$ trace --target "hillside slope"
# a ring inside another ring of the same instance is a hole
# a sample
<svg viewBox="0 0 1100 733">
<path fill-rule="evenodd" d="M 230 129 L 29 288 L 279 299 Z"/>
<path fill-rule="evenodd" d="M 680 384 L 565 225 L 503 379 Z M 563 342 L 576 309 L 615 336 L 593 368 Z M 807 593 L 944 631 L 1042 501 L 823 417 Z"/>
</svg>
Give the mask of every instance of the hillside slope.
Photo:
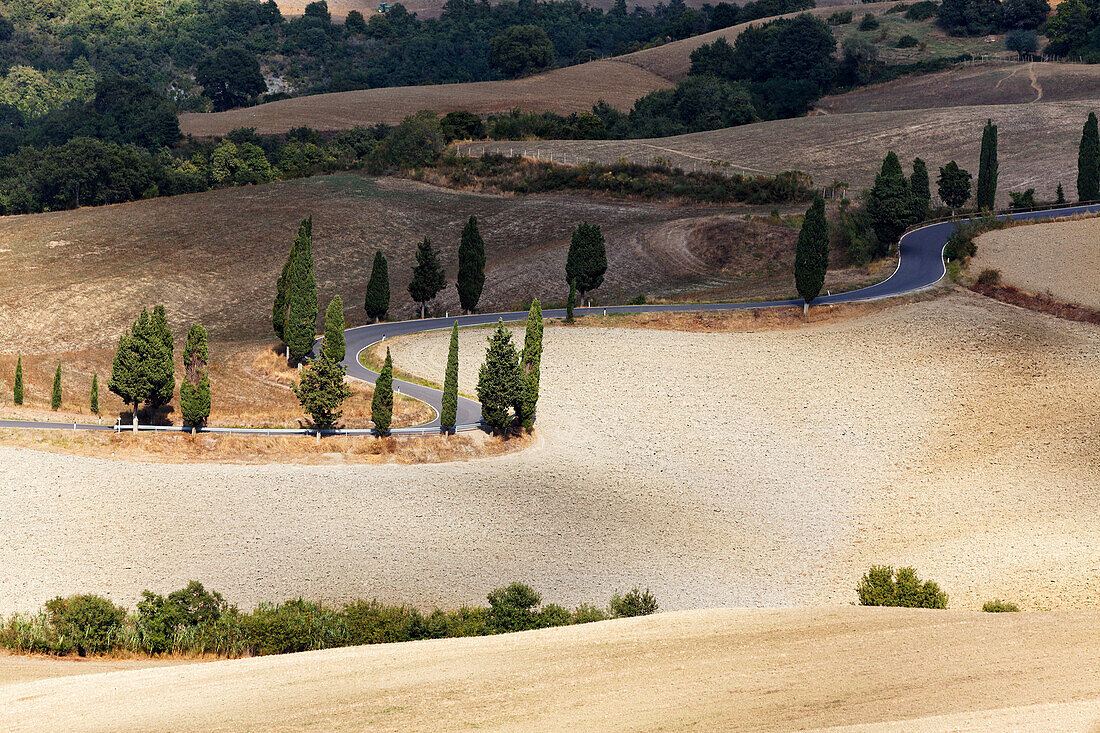
<svg viewBox="0 0 1100 733">
<path fill-rule="evenodd" d="M 1100 611 L 1011 614 L 850 608 L 827 609 L 713 610 L 665 614 L 500 636 L 383 645 L 55 679 L 0 687 L 0 725 L 8 730 L 127 731 L 158 729 L 183 731 L 290 730 L 433 730 L 475 728 L 482 730 L 787 730 L 899 720 L 898 729 L 943 729 L 943 723 L 911 719 L 947 714 L 981 728 L 1017 725 L 1034 729 L 1087 730 L 1100 719 L 1100 677 L 1082 672 L 1100 666 Z"/>
</svg>

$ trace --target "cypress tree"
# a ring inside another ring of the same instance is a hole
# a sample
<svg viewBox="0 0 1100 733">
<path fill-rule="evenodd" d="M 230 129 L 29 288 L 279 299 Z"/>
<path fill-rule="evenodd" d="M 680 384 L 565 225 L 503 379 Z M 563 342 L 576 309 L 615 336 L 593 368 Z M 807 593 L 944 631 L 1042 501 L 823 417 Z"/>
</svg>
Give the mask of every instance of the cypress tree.
<svg viewBox="0 0 1100 733">
<path fill-rule="evenodd" d="M 386 359 L 374 386 L 374 392 L 372 400 L 372 420 L 379 436 L 388 436 L 392 419 L 394 403 L 393 384 L 393 365 L 389 349 L 387 349 Z"/>
<path fill-rule="evenodd" d="M 133 326 L 121 335 L 112 366 L 112 370 L 108 385 L 108 389 L 117 395 L 128 405 L 132 405 L 135 422 L 139 403 L 143 401 L 148 390 L 148 383 L 143 372 Z"/>
<path fill-rule="evenodd" d="M 454 433 L 457 417 L 458 393 L 458 328 L 456 319 L 452 329 L 446 372 L 443 388 L 441 412 L 440 418 L 442 431 Z"/>
<path fill-rule="evenodd" d="M 418 246 L 412 278 L 408 286 L 408 291 L 413 300 L 420 305 L 421 318 L 425 318 L 426 303 L 434 298 L 445 286 L 445 273 L 439 261 L 438 254 L 431 244 L 430 239 L 426 236 Z"/>
<path fill-rule="evenodd" d="M 524 347 L 520 357 L 521 393 L 515 404 L 515 410 L 520 426 L 527 431 L 531 430 L 535 421 L 539 387 L 543 334 L 543 321 L 540 303 L 536 298 L 530 308 L 526 324 Z"/>
<path fill-rule="evenodd" d="M 918 157 L 913 160 L 913 171 L 909 180 L 909 188 L 912 204 L 911 223 L 917 223 L 926 219 L 931 209 L 931 203 L 930 180 L 925 161 Z"/>
<path fill-rule="evenodd" d="M 342 301 L 340 296 L 336 294 L 330 302 L 325 314 L 325 331 L 321 349 L 321 354 L 328 357 L 338 364 L 342 362 L 346 354 L 346 345 L 344 333 L 345 323 Z"/>
<path fill-rule="evenodd" d="M 13 392 L 13 400 L 15 405 L 22 405 L 24 401 L 24 391 L 23 372 L 20 355 L 17 360 L 17 365 L 15 373 Z"/>
<path fill-rule="evenodd" d="M 90 410 L 93 414 L 98 415 L 100 414 L 99 400 L 98 375 L 93 373 L 93 378 L 91 386 L 90 397 Z"/>
<path fill-rule="evenodd" d="M 376 251 L 372 267 L 371 275 L 367 285 L 364 306 L 365 310 L 369 317 L 375 320 L 385 319 L 388 309 L 390 300 L 390 287 L 388 275 L 388 263 L 381 251 Z"/>
<path fill-rule="evenodd" d="M 51 409 L 55 411 L 59 409 L 61 405 L 62 399 L 61 370 L 61 363 L 59 362 L 55 373 L 51 395 Z"/>
<path fill-rule="evenodd" d="M 584 294 L 601 286 L 608 266 L 604 239 L 600 226 L 584 222 L 573 232 L 567 257 L 566 270 L 566 281 L 574 284 L 583 302 Z"/>
<path fill-rule="evenodd" d="M 284 340 L 287 345 L 292 361 L 298 362 L 313 350 L 316 334 L 316 324 L 319 308 L 314 269 L 314 260 L 312 252 L 312 218 L 309 217 L 302 222 L 295 248 L 295 256 L 287 284 L 287 312 L 284 330 Z"/>
<path fill-rule="evenodd" d="M 200 427 L 205 424 L 209 416 L 211 407 L 211 391 L 208 372 L 208 341 L 206 329 L 200 324 L 196 323 L 190 328 L 183 355 L 185 373 L 180 388 L 180 401 L 182 417 L 186 423 L 194 427 Z"/>
<path fill-rule="evenodd" d="M 885 158 L 867 200 L 867 212 L 871 226 L 880 242 L 880 255 L 886 252 L 898 239 L 909 223 L 912 207 L 909 191 L 909 185 L 896 154 L 890 151 Z"/>
<path fill-rule="evenodd" d="M 517 351 L 512 342 L 512 333 L 504 327 L 501 319 L 496 329 L 490 337 L 485 361 L 479 371 L 477 394 L 482 406 L 482 419 L 494 433 L 507 432 L 511 417 L 511 408 L 516 402 L 522 391 L 521 378 Z"/>
<path fill-rule="evenodd" d="M 486 259 L 484 243 L 479 230 L 476 216 L 471 216 L 463 230 L 458 255 L 458 271 L 456 283 L 461 307 L 467 313 L 475 311 L 484 285 L 484 270 Z"/>
<path fill-rule="evenodd" d="M 154 309 L 149 320 L 149 338 L 159 342 L 164 348 L 154 350 L 155 356 L 149 357 L 156 360 L 155 364 L 150 365 L 150 374 L 158 377 L 150 380 L 151 390 L 146 399 L 155 410 L 171 401 L 175 390 L 174 371 L 174 337 L 168 325 L 164 306 L 158 305 Z"/>
<path fill-rule="evenodd" d="M 1077 188 L 1079 201 L 1092 201 L 1100 199 L 1100 136 L 1096 114 L 1091 111 L 1083 128 L 1079 151 Z"/>
<path fill-rule="evenodd" d="M 971 185 L 971 174 L 958 166 L 955 161 L 951 161 L 946 165 L 940 168 L 940 175 L 938 181 L 938 192 L 941 199 L 952 209 L 952 214 L 958 208 L 962 207 L 970 197 Z"/>
<path fill-rule="evenodd" d="M 829 230 L 825 215 L 824 201 L 820 196 L 816 196 L 810 208 L 807 212 L 797 241 L 794 270 L 797 291 L 804 301 L 804 312 L 808 310 L 809 304 L 818 296 L 823 285 L 828 263 L 828 252 Z"/>
<path fill-rule="evenodd" d="M 993 210 L 995 206 L 998 173 L 997 138 L 997 126 L 989 119 L 983 131 L 981 146 L 978 178 L 975 197 L 977 206 L 983 210 Z"/>
<path fill-rule="evenodd" d="M 285 342 L 285 325 L 287 313 L 287 294 L 291 272 L 295 260 L 299 242 L 304 235 L 303 229 L 305 225 L 304 220 L 300 226 L 298 234 L 293 242 L 284 266 L 276 284 L 277 290 L 273 306 L 272 322 L 273 328 L 279 340 Z"/>
<path fill-rule="evenodd" d="M 341 406 L 351 392 L 344 379 L 346 369 L 328 357 L 324 355 L 316 359 L 303 371 L 300 383 L 294 386 L 294 391 L 304 409 L 310 416 L 314 427 L 319 430 L 334 427 L 342 414 Z"/>
<path fill-rule="evenodd" d="M 575 280 L 569 280 L 569 293 L 566 306 L 566 322 L 571 324 L 574 320 L 574 309 L 576 304 L 577 294 L 576 284 Z"/>
<path fill-rule="evenodd" d="M 1062 204 L 1066 203 L 1063 187 L 1060 181 L 1057 186 L 1056 193 L 1056 204 Z"/>
</svg>

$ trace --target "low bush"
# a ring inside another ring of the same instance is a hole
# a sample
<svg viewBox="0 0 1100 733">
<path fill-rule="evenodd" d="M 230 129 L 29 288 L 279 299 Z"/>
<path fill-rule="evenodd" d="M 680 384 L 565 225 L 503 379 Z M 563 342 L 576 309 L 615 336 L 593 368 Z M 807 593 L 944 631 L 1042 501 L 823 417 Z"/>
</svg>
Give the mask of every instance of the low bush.
<svg viewBox="0 0 1100 733">
<path fill-rule="evenodd" d="M 973 256 L 976 252 L 976 245 L 975 241 L 978 236 L 985 232 L 1004 228 L 1009 225 L 1004 221 L 995 218 L 991 216 L 986 216 L 958 226 L 948 240 L 944 250 L 944 257 L 949 260 L 965 260 Z"/>
<path fill-rule="evenodd" d="M 1002 281 L 1002 277 L 999 270 L 991 268 L 984 268 L 978 276 L 976 282 L 979 286 L 996 287 L 1000 285 Z"/>
<path fill-rule="evenodd" d="M 983 604 L 982 611 L 985 612 L 995 613 L 1000 612 L 1019 612 L 1020 610 L 1016 604 L 1009 602 L 996 599 L 992 601 L 988 601 Z"/>
<path fill-rule="evenodd" d="M 636 587 L 625 594 L 617 594 L 611 599 L 610 609 L 614 617 L 631 617 L 654 614 L 658 609 L 658 604 L 655 598 L 648 589 L 641 591 Z"/>
<path fill-rule="evenodd" d="M 906 34 L 900 37 L 895 44 L 897 48 L 911 48 L 918 47 L 920 44 L 919 40 L 914 36 Z"/>
<path fill-rule="evenodd" d="M 873 566 L 862 578 L 856 590 L 860 605 L 941 609 L 947 608 L 948 597 L 934 581 L 921 582 L 913 568 L 903 568 L 896 570 L 889 566 Z"/>
<path fill-rule="evenodd" d="M 850 9 L 846 11 L 838 11 L 831 14 L 827 19 L 827 23 L 831 26 L 837 26 L 851 24 L 853 17 L 853 13 Z"/>
<path fill-rule="evenodd" d="M 938 9 L 938 4 L 932 0 L 922 0 L 909 6 L 906 11 L 905 18 L 909 20 L 918 21 L 928 20 L 936 16 Z"/>
<path fill-rule="evenodd" d="M 74 650 L 81 656 L 109 650 L 119 645 L 127 612 L 104 597 L 83 594 L 70 596 L 66 598 L 58 597 L 45 604 L 48 621 L 56 635 L 58 647 L 66 652 Z"/>
<path fill-rule="evenodd" d="M 857 30 L 865 32 L 878 29 L 881 26 L 879 22 L 872 13 L 868 13 L 862 18 Z"/>
</svg>

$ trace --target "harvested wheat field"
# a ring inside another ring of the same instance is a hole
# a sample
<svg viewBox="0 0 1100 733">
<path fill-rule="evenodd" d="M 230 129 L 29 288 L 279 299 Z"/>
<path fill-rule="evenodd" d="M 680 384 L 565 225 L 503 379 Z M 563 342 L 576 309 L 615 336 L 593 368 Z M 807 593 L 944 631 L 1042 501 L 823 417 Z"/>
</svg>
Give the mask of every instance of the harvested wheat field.
<svg viewBox="0 0 1100 733">
<path fill-rule="evenodd" d="M 894 150 L 907 168 L 913 157 L 924 157 L 934 180 L 939 167 L 953 159 L 976 176 L 982 128 L 988 118 L 999 126 L 999 204 L 1008 205 L 1008 192 L 1034 187 L 1038 198 L 1052 200 L 1059 181 L 1069 190 L 1073 185 L 1082 124 L 1097 104 L 1089 101 L 975 106 L 820 115 L 767 122 L 666 138 L 613 141 L 539 141 L 543 156 L 551 152 L 572 161 L 614 162 L 622 158 L 647 164 L 658 158 L 689 168 L 712 161 L 727 163 L 734 172 L 769 173 L 795 169 L 809 173 L 820 187 L 839 181 L 848 182 L 855 192 L 871 185 L 886 152 Z M 515 143 L 464 143 L 463 152 L 506 151 Z"/>
<path fill-rule="evenodd" d="M 621 110 L 630 110 L 635 100 L 652 91 L 670 87 L 689 72 L 691 51 L 720 37 L 731 41 L 747 27 L 765 21 L 754 21 L 629 54 L 553 70 L 521 79 L 440 85 L 380 88 L 301 97 L 215 113 L 184 113 L 179 116 L 182 133 L 201 137 L 223 135 L 238 127 L 251 127 L 261 134 L 277 134 L 302 125 L 321 130 L 338 130 L 381 122 L 392 124 L 421 109 L 431 109 L 441 114 L 462 109 L 481 115 L 506 113 L 517 107 L 530 111 L 548 111 L 564 114 L 589 111 L 600 99 Z M 877 3 L 859 6 L 859 11 L 880 14 L 892 3 Z M 835 7 L 821 7 L 806 12 L 824 16 L 834 12 Z"/>
<path fill-rule="evenodd" d="M 976 275 L 986 268 L 999 270 L 1005 283 L 1033 293 L 1050 293 L 1058 300 L 1100 310 L 1100 217 L 1013 227 L 985 233 L 977 240 L 977 251 L 969 266 L 972 274 Z"/>
<path fill-rule="evenodd" d="M 906 731 L 972 729 L 1089 731 L 1100 718 L 1100 682 L 1091 671 L 1100 663 L 1100 611 L 1006 614 L 898 609 L 823 608 L 815 609 L 731 609 L 682 612 L 490 637 L 380 645 L 109 674 L 95 674 L 0 687 L 0 722 L 13 730 L 124 731 L 158 729 L 185 731 L 269 730 L 400 731 L 478 728 L 489 730 L 726 730 L 777 731 L 859 723 Z"/>
<path fill-rule="evenodd" d="M 1100 485 L 1100 331 L 966 294 L 953 294 L 936 299 L 857 312 L 856 316 L 810 327 L 742 333 L 659 332 L 621 328 L 548 328 L 546 335 L 537 445 L 519 453 L 484 460 L 426 465 L 320 466 L 148 465 L 0 448 L 0 545 L 8 547 L 0 568 L 0 612 L 30 609 L 58 594 L 97 591 L 131 607 L 143 588 L 169 589 L 196 578 L 244 606 L 301 595 L 337 601 L 360 596 L 448 607 L 482 600 L 489 589 L 514 579 L 526 580 L 556 604 L 602 603 L 614 592 L 635 585 L 650 586 L 665 609 L 849 603 L 858 577 L 874 562 L 913 566 L 945 587 L 954 608 L 975 609 L 993 596 L 1015 601 L 1025 609 L 1095 607 L 1100 594 L 1097 490 Z M 444 332 L 391 341 L 396 364 L 432 376 L 444 361 L 447 339 Z M 470 391 L 487 331 L 463 331 L 460 389 Z"/>
</svg>

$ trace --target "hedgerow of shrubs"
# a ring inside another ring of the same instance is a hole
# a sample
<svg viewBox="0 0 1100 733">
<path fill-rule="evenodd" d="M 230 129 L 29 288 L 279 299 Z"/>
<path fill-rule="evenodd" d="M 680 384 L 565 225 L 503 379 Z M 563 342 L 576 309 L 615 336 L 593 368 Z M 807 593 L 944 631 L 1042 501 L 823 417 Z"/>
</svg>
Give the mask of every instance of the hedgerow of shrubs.
<svg viewBox="0 0 1100 733">
<path fill-rule="evenodd" d="M 941 609 L 947 608 L 948 597 L 934 581 L 921 581 L 913 568 L 901 568 L 897 570 L 889 566 L 872 566 L 870 570 L 863 576 L 856 590 L 860 605 Z"/>
<path fill-rule="evenodd" d="M 995 600 L 984 602 L 982 609 L 983 612 L 997 613 L 1002 612 L 1019 612 L 1020 610 L 1018 606 L 1014 603 L 995 599 Z"/>
<path fill-rule="evenodd" d="M 97 595 L 76 595 L 50 600 L 39 614 L 16 614 L 0 627 L 0 646 L 16 652 L 82 656 L 116 652 L 233 657 L 278 654 L 356 645 L 487 635 L 582 623 L 655 613 L 659 605 L 648 589 L 614 596 L 607 611 L 585 603 L 572 610 L 553 604 L 541 604 L 541 596 L 525 583 L 513 583 L 488 593 L 489 606 L 466 606 L 453 610 L 435 609 L 426 615 L 412 606 L 383 604 L 377 600 L 360 600 L 337 606 L 298 598 L 280 603 L 263 603 L 246 613 L 194 580 L 185 587 L 163 596 L 145 590 L 134 614 Z"/>
</svg>

